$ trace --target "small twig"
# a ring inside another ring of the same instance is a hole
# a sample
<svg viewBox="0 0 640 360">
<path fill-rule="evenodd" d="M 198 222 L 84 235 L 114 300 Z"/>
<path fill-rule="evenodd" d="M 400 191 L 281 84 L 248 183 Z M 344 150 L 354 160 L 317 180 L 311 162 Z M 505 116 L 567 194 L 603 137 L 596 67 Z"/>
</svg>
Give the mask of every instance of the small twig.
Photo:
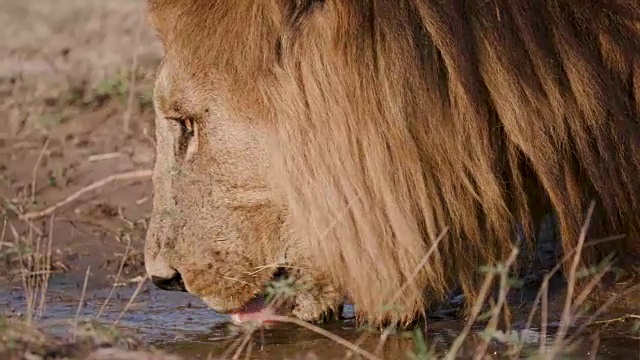
<svg viewBox="0 0 640 360">
<path fill-rule="evenodd" d="M 554 266 L 550 271 L 545 274 L 541 285 L 537 293 L 523 330 L 527 330 L 531 327 L 538 305 L 541 304 L 541 326 L 539 346 L 539 352 L 543 354 L 546 344 L 548 317 L 548 291 L 550 280 L 561 268 L 564 263 L 573 258 L 575 254 L 579 249 L 575 247 L 565 254 L 563 256 Z M 618 240 L 624 238 L 625 236 L 615 235 L 617 236 L 610 236 L 583 243 L 583 248 L 594 246 L 608 242 Z M 520 352 L 519 350 L 515 356 L 519 356 Z"/>
<path fill-rule="evenodd" d="M 577 248 L 573 248 L 562 257 L 551 270 L 544 275 L 542 283 L 538 291 L 524 327 L 524 331 L 530 329 L 538 305 L 541 304 L 541 324 L 540 351 L 542 354 L 546 341 L 547 321 L 548 311 L 547 313 L 548 303 L 548 293 L 549 283 L 551 279 L 561 268 L 564 263 L 573 258 L 573 256 L 577 250 Z M 612 236 L 604 238 L 590 241 L 584 244 L 585 247 L 593 246 L 607 242 L 617 240 L 623 238 L 623 236 Z"/>
<path fill-rule="evenodd" d="M 241 355 L 242 351 L 247 344 L 251 338 L 251 333 L 248 333 L 243 339 L 232 358 L 232 360 L 236 360 L 239 359 L 240 355 Z"/>
<path fill-rule="evenodd" d="M 580 262 L 584 243 L 587 235 L 587 231 L 589 227 L 595 206 L 595 202 L 592 202 L 588 210 L 586 218 L 580 234 L 576 252 L 573 259 L 568 276 L 573 281 L 569 281 L 567 292 L 565 300 L 565 304 L 562 315 L 562 319 L 559 333 L 563 334 L 569 325 L 568 321 L 570 320 L 572 306 L 571 305 L 574 297 L 573 295 L 575 290 L 576 282 L 575 283 L 577 269 Z"/>
<path fill-rule="evenodd" d="M 133 104 L 134 95 L 135 91 L 136 75 L 136 70 L 138 66 L 138 60 L 140 47 L 140 43 L 142 31 L 144 24 L 144 19 L 140 18 L 136 33 L 136 37 L 135 41 L 137 45 L 134 49 L 130 72 L 129 86 L 127 104 L 123 117 L 123 129 L 125 134 L 129 134 L 130 130 L 130 122 Z"/>
<path fill-rule="evenodd" d="M 549 302 L 549 286 L 550 276 L 544 279 L 542 296 L 541 307 L 541 325 L 540 338 L 539 349 L 540 353 L 543 353 L 544 349 L 547 345 L 548 316 Z M 535 304 L 534 307 L 535 310 Z"/>
<path fill-rule="evenodd" d="M 32 302 L 30 288 L 30 283 L 27 277 L 27 273 L 29 270 L 28 263 L 25 262 L 25 257 L 21 250 L 19 253 L 20 270 L 21 280 L 26 300 L 26 320 L 27 324 L 31 324 L 32 318 L 31 307 L 32 309 Z M 19 247 L 21 238 L 18 232 L 12 223 L 9 223 L 10 229 L 14 238 L 15 245 Z"/>
<path fill-rule="evenodd" d="M 8 246 L 13 247 L 13 244 L 8 242 L 6 242 L 4 241 L 6 233 L 7 224 L 8 220 L 6 216 L 4 218 L 2 231 L 0 237 L 0 246 Z"/>
<path fill-rule="evenodd" d="M 581 292 L 572 303 L 572 313 L 579 315 L 580 311 L 580 307 L 587 298 L 590 293 L 611 268 L 611 264 L 606 264 L 603 269 L 594 275 L 593 279 L 590 280 Z"/>
<path fill-rule="evenodd" d="M 32 271 L 20 270 L 17 272 L 20 272 L 30 277 L 44 275 L 53 273 L 49 270 L 42 270 Z"/>
<path fill-rule="evenodd" d="M 94 162 L 117 158 L 123 155 L 122 153 L 117 152 L 114 152 L 110 153 L 100 154 L 89 156 L 88 161 L 90 162 Z"/>
<path fill-rule="evenodd" d="M 258 273 L 267 269 L 272 268 L 276 268 L 281 267 L 289 269 L 300 270 L 309 270 L 307 269 L 308 268 L 289 265 L 282 262 L 277 262 L 272 264 L 257 266 L 254 267 L 256 270 L 249 272 L 245 272 L 245 274 L 249 276 L 253 276 Z"/>
<path fill-rule="evenodd" d="M 140 281 L 136 289 L 125 306 L 122 311 L 114 322 L 112 326 L 115 327 L 127 311 L 137 296 L 142 286 L 145 282 L 148 276 L 144 276 Z"/>
<path fill-rule="evenodd" d="M 364 342 L 371 334 L 371 332 L 367 331 L 365 331 L 353 344 L 357 347 L 361 347 L 361 346 Z M 382 335 L 381 334 L 381 339 L 379 343 L 379 344 L 374 352 L 374 354 L 376 354 L 380 353 L 379 349 L 382 349 L 383 345 L 387 338 L 385 337 L 388 327 Z M 354 356 L 354 353 L 351 351 L 347 351 L 343 359 L 343 360 L 347 360 Z"/>
<path fill-rule="evenodd" d="M 500 292 L 497 304 L 491 309 L 492 315 L 485 329 L 491 332 L 495 331 L 501 310 L 506 302 L 506 298 L 510 287 L 508 283 L 508 272 L 515 261 L 519 252 L 518 248 L 514 247 L 511 254 L 500 273 Z M 483 359 L 489 345 L 489 339 L 484 339 L 483 343 L 476 350 L 475 359 Z"/>
<path fill-rule="evenodd" d="M 83 304 L 85 295 L 86 293 L 86 289 L 90 272 L 91 267 L 90 264 L 87 268 L 84 280 L 83 288 L 81 293 L 81 297 L 78 306 L 75 316 L 74 325 L 74 342 L 76 338 L 78 321 Z"/>
<path fill-rule="evenodd" d="M 589 324 L 590 326 L 593 325 L 606 325 L 615 322 L 621 322 L 625 321 L 629 319 L 640 319 L 640 315 L 632 314 L 625 314 L 625 315 L 614 318 L 601 320 L 596 321 Z"/>
<path fill-rule="evenodd" d="M 31 196 L 31 203 L 33 204 L 35 201 L 36 184 L 37 180 L 37 172 L 45 152 L 48 146 L 50 140 L 51 139 L 47 138 L 40 152 L 36 162 L 32 171 L 32 175 Z"/>
<path fill-rule="evenodd" d="M 582 315 L 579 308 L 584 301 L 591 292 L 610 268 L 611 267 L 607 265 L 604 269 L 595 275 L 594 278 L 589 281 L 582 292 L 577 296 L 576 300 L 572 302 L 571 309 L 572 319 L 577 319 Z M 562 341 L 566 333 L 561 338 L 556 338 L 556 341 L 552 347 L 551 352 L 555 355 L 554 351 L 556 351 L 560 348 L 555 346 L 558 339 Z M 574 336 L 581 332 L 581 330 L 575 332 Z M 571 323 L 575 322 L 571 319 Z"/>
<path fill-rule="evenodd" d="M 430 247 L 425 255 L 418 265 L 415 267 L 413 272 L 404 284 L 398 289 L 389 302 L 391 304 L 398 300 L 402 294 L 404 290 L 415 278 L 424 267 L 432 254 L 437 250 L 438 245 L 448 232 L 448 228 L 445 228 L 436 239 Z"/>
<path fill-rule="evenodd" d="M 23 214 L 23 211 L 19 209 L 7 198 L 4 195 L 0 194 L 0 198 L 1 198 L 5 201 L 6 209 L 9 210 L 19 217 Z M 28 226 L 30 231 L 34 232 L 39 236 L 43 236 L 42 232 L 37 228 L 34 226 L 33 222 L 29 221 L 25 221 L 26 225 Z"/>
<path fill-rule="evenodd" d="M 50 219 L 47 249 L 46 257 L 43 260 L 44 264 L 43 268 L 44 272 L 44 278 L 42 287 L 41 291 L 41 295 L 39 309 L 39 313 L 38 317 L 41 318 L 43 317 L 45 310 L 45 301 L 46 293 L 48 289 L 48 285 L 51 272 L 52 245 L 53 239 L 53 230 L 55 221 L 55 216 L 56 215 L 52 214 Z"/>
<path fill-rule="evenodd" d="M 383 350 L 383 348 L 385 344 L 392 332 L 396 330 L 394 324 L 390 324 L 392 325 L 387 326 L 381 335 L 378 343 L 374 351 L 374 354 L 381 354 Z M 363 343 L 366 338 L 365 336 L 362 336 L 355 345 L 359 347 Z M 346 359 L 351 357 L 353 353 L 349 352 L 345 358 Z M 365 334 L 370 334 L 369 332 L 365 332 Z"/>
<path fill-rule="evenodd" d="M 40 286 L 39 276 L 31 276 L 29 277 L 31 285 L 31 305 L 34 307 L 30 310 L 34 317 L 37 317 L 36 313 L 37 309 L 36 302 L 37 304 L 37 294 L 39 290 Z M 41 236 L 36 236 L 36 242 L 35 253 L 32 254 L 31 259 L 31 264 L 35 272 L 41 272 L 40 266 L 41 244 Z M 29 243 L 32 244 L 33 242 L 33 232 L 29 231 Z"/>
<path fill-rule="evenodd" d="M 249 360 L 250 358 L 251 353 L 253 348 L 253 342 L 249 342 L 248 348 L 245 354 L 245 360 Z"/>
<path fill-rule="evenodd" d="M 599 348 L 600 340 L 600 336 L 599 331 L 596 331 L 596 332 L 593 337 L 595 338 L 591 347 L 591 350 L 589 355 L 589 359 L 591 360 L 595 360 L 597 357 L 597 353 Z"/>
<path fill-rule="evenodd" d="M 133 171 L 111 175 L 90 185 L 83 188 L 59 202 L 43 210 L 33 211 L 20 215 L 20 220 L 30 220 L 50 215 L 59 208 L 68 204 L 79 198 L 86 193 L 106 185 L 112 182 L 122 180 L 131 180 L 135 179 L 148 178 L 152 176 L 153 172 L 152 170 L 137 170 Z"/>
<path fill-rule="evenodd" d="M 107 297 L 101 307 L 96 317 L 96 320 L 100 318 L 113 293 L 114 292 L 119 280 L 125 263 L 127 258 L 130 247 L 131 241 L 131 237 L 127 235 L 127 246 L 124 253 L 122 257 L 121 263 L 115 279 L 113 284 Z"/>
<path fill-rule="evenodd" d="M 594 319 L 604 312 L 606 309 L 618 299 L 632 292 L 636 291 L 640 288 L 640 284 L 636 284 L 613 295 L 602 305 L 592 314 L 586 319 L 586 321 L 579 326 L 574 333 L 566 342 L 571 343 L 577 341 L 579 336 L 584 330 L 588 326 L 593 323 Z"/>
<path fill-rule="evenodd" d="M 444 359 L 448 360 L 455 359 L 469 333 L 474 322 L 479 315 L 483 305 L 490 291 L 493 280 L 496 275 L 492 272 L 487 272 L 483 283 L 480 289 L 478 298 L 474 304 L 471 313 L 463 330 L 453 342 Z"/>
<path fill-rule="evenodd" d="M 295 318 L 291 318 L 286 316 L 273 315 L 268 317 L 269 321 L 294 324 L 312 331 L 324 336 L 333 341 L 345 347 L 351 351 L 358 354 L 363 357 L 370 360 L 379 360 L 378 357 L 357 346 L 346 340 L 341 337 L 321 328 L 306 322 Z"/>
<path fill-rule="evenodd" d="M 559 352 L 568 329 L 572 322 L 572 303 L 574 299 L 574 293 L 576 285 L 576 275 L 578 266 L 580 262 L 584 244 L 595 207 L 595 202 L 592 201 L 587 212 L 586 218 L 580 232 L 576 249 L 567 277 L 568 281 L 564 306 L 558 331 L 556 333 L 556 338 L 549 352 L 550 356 L 554 356 Z"/>
<path fill-rule="evenodd" d="M 243 336 L 241 336 L 234 340 L 225 351 L 222 355 L 220 359 L 228 359 L 233 351 L 234 354 L 241 351 L 248 341 L 255 330 L 253 327 L 248 329 Z M 235 353 L 234 351 L 235 348 Z"/>
<path fill-rule="evenodd" d="M 134 228 L 135 224 L 135 223 L 131 221 L 126 218 L 123 212 L 123 208 L 120 206 L 118 206 L 117 210 L 118 216 L 121 220 L 127 224 L 130 228 Z"/>
</svg>

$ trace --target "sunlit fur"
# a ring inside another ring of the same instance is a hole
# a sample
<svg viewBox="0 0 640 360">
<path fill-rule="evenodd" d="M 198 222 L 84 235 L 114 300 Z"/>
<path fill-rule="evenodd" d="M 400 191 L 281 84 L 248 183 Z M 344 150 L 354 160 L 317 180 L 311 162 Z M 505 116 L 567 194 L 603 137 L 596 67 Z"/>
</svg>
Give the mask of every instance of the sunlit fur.
<svg viewBox="0 0 640 360">
<path fill-rule="evenodd" d="M 284 256 L 288 264 L 314 268 L 355 304 L 359 316 L 372 322 L 412 320 L 459 283 L 471 305 L 476 297 L 481 274 L 479 267 L 505 261 L 514 242 L 514 226 L 520 222 L 531 235 L 539 218 L 552 211 L 558 215 L 564 251 L 574 247 L 591 199 L 597 203 L 589 238 L 626 233 L 627 238 L 585 249 L 583 263 L 592 265 L 615 248 L 628 255 L 637 245 L 640 189 L 640 3 L 636 0 L 538 0 L 534 1 L 422 0 L 150 0 L 150 17 L 173 64 L 197 90 L 197 101 L 204 103 L 222 87 L 231 111 L 260 130 L 265 167 L 257 176 L 267 182 L 274 200 L 273 213 L 280 220 L 259 224 L 265 232 L 278 232 L 278 240 L 262 242 L 260 246 L 293 249 Z M 393 307 L 387 303 L 407 280 L 445 226 L 450 230 L 428 263 L 411 282 Z M 191 237 L 177 261 L 191 261 L 207 237 Z M 219 281 L 206 271 L 198 274 L 214 294 Z M 196 176 L 215 182 L 216 173 L 203 171 Z M 198 210 L 187 210 L 198 227 Z M 224 296 L 232 297 L 233 287 L 225 287 Z M 246 239 L 232 238 L 231 242 L 246 244 Z M 154 217 L 159 216 L 160 206 L 154 206 Z M 146 240 L 162 242 L 161 235 Z M 267 256 L 255 263 L 273 260 Z"/>
</svg>

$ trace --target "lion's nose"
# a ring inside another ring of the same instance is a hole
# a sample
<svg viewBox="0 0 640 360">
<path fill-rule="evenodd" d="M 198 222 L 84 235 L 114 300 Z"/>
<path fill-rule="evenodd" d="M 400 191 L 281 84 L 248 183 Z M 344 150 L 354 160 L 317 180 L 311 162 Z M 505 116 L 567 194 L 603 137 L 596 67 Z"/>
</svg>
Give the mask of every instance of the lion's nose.
<svg viewBox="0 0 640 360">
<path fill-rule="evenodd" d="M 145 252 L 145 265 L 147 272 L 155 286 L 161 289 L 169 291 L 176 291 L 187 292 L 184 282 L 180 273 L 166 261 L 165 257 L 160 255 L 150 256 L 148 252 Z"/>
<path fill-rule="evenodd" d="M 170 291 L 188 292 L 185 286 L 182 278 L 179 272 L 175 271 L 174 275 L 168 278 L 164 277 L 155 276 L 151 275 L 151 279 L 155 286 L 163 290 Z"/>
</svg>

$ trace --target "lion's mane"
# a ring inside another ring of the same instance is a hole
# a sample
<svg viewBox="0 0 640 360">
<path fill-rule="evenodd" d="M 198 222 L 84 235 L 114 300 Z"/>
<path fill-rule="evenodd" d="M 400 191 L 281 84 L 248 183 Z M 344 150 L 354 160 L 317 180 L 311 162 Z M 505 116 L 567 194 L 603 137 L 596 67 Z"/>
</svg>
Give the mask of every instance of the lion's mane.
<svg viewBox="0 0 640 360">
<path fill-rule="evenodd" d="M 637 240 L 640 181 L 640 2 L 632 0 L 441 1 L 429 0 L 284 0 L 260 1 L 200 0 L 151 0 L 151 17 L 169 51 L 179 52 L 193 73 L 214 70 L 234 77 L 235 85 L 259 87 L 263 119 L 274 130 L 273 165 L 298 237 L 311 260 L 345 290 L 359 312 L 373 320 L 408 320 L 459 283 L 471 303 L 477 294 L 481 266 L 505 261 L 514 243 L 516 224 L 523 224 L 529 238 L 542 216 L 553 211 L 559 220 L 563 250 L 574 248 L 590 202 L 597 201 L 590 236 L 626 234 L 625 239 L 585 248 L 583 262 L 592 263 L 614 249 L 629 249 Z M 416 276 L 413 272 L 446 227 L 450 230 Z M 394 307 L 384 307 L 397 290 L 410 279 Z M 214 59 L 216 69 L 204 68 L 202 59 Z"/>
</svg>

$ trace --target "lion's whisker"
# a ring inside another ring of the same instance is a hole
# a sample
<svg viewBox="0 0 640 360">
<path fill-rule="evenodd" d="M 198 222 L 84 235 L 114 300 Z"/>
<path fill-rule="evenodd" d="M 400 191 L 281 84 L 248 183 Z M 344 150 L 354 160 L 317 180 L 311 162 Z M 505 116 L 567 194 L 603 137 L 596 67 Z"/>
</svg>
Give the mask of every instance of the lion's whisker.
<svg viewBox="0 0 640 360">
<path fill-rule="evenodd" d="M 234 281 L 247 285 L 252 285 L 248 282 L 237 278 L 232 277 L 224 276 L 220 276 L 224 279 Z"/>
</svg>

